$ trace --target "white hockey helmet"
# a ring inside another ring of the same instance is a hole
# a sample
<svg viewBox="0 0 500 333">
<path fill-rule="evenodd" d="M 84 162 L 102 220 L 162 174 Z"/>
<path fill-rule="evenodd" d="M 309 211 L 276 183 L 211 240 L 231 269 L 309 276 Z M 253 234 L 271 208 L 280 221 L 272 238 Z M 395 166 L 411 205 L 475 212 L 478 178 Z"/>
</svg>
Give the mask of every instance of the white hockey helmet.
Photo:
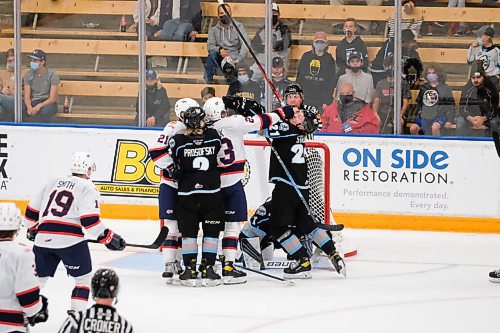
<svg viewBox="0 0 500 333">
<path fill-rule="evenodd" d="M 200 107 L 199 103 L 198 102 L 191 98 L 181 98 L 183 99 L 179 99 L 175 104 L 175 107 L 174 107 L 177 118 L 182 121 L 183 118 L 182 115 L 185 111 L 191 107 Z"/>
<path fill-rule="evenodd" d="M 21 215 L 20 210 L 14 203 L 10 202 L 6 202 L 4 203 L 0 203 L 0 231 L 15 231 L 19 230 L 21 221 Z"/>
<path fill-rule="evenodd" d="M 85 176 L 90 177 L 92 173 L 96 171 L 96 166 L 94 161 L 90 154 L 86 152 L 77 152 L 73 154 L 71 168 L 71 173 L 76 174 L 87 175 Z"/>
<path fill-rule="evenodd" d="M 217 121 L 221 119 L 222 117 L 221 115 L 222 111 L 225 111 L 225 105 L 221 97 L 212 97 L 206 101 L 203 107 L 204 110 L 206 115 L 205 118 L 207 123 L 212 123 Z"/>
</svg>

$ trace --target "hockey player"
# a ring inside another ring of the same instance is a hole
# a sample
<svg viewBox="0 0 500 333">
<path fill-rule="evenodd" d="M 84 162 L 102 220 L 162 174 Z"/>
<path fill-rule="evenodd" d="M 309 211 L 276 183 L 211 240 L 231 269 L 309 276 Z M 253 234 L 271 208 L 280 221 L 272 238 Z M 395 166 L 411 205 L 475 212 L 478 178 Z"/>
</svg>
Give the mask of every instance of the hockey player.
<svg viewBox="0 0 500 333">
<path fill-rule="evenodd" d="M 0 322 L 0 333 L 13 332 L 27 332 L 27 324 L 34 325 L 41 322 L 45 322 L 48 318 L 47 299 L 43 296 L 39 294 L 40 290 L 36 275 L 34 258 L 32 252 L 26 247 L 14 241 L 20 226 L 21 218 L 20 211 L 14 203 L 0 203 Z"/>
<path fill-rule="evenodd" d="M 218 247 L 219 233 L 223 230 L 224 208 L 220 188 L 220 176 L 218 168 L 218 159 L 222 157 L 221 138 L 216 129 L 206 128 L 204 120 L 205 114 L 201 107 L 191 107 L 184 113 L 183 121 L 187 128 L 180 134 L 174 135 L 169 141 L 169 153 L 175 164 L 175 170 L 171 170 L 170 176 L 178 181 L 177 215 L 179 222 L 179 228 L 182 235 L 182 250 L 185 269 L 179 277 L 181 284 L 192 287 L 196 286 L 197 271 L 196 266 L 198 250 L 197 239 L 200 221 L 203 229 L 202 256 L 201 263 L 198 269 L 201 273 L 202 281 L 202 286 L 215 286 L 220 284 L 221 278 L 214 270 Z"/>
<path fill-rule="evenodd" d="M 226 214 L 224 232 L 224 236 L 222 240 L 222 247 L 224 259 L 222 273 L 225 284 L 234 284 L 246 282 L 246 274 L 234 268 L 240 227 L 240 223 L 247 222 L 247 204 L 245 192 L 241 181 L 244 171 L 246 157 L 244 143 L 244 135 L 249 132 L 266 129 L 280 120 L 280 115 L 286 111 L 271 113 L 262 113 L 262 106 L 240 97 L 227 96 L 223 99 L 218 97 L 211 98 L 203 105 L 207 121 L 212 127 L 221 132 L 222 136 L 221 144 L 224 150 L 224 156 L 221 162 L 226 165 L 221 168 L 221 188 Z M 240 114 L 229 116 L 226 107 L 225 102 L 231 107 L 237 106 L 239 112 L 254 115 L 246 117 Z M 293 109 L 287 108 L 290 118 L 293 114 Z M 250 105 L 245 107 L 244 102 Z"/>
<path fill-rule="evenodd" d="M 162 247 L 165 269 L 162 275 L 166 280 L 167 285 L 173 282 L 174 274 L 179 274 L 182 269 L 179 263 L 176 259 L 176 255 L 180 247 L 181 236 L 179 235 L 176 211 L 177 195 L 177 183 L 170 177 L 167 169 L 173 167 L 173 163 L 172 159 L 168 154 L 168 142 L 171 137 L 185 130 L 185 126 L 183 122 L 183 115 L 189 107 L 199 107 L 199 105 L 194 99 L 188 98 L 178 99 L 175 105 L 175 111 L 178 121 L 172 121 L 167 124 L 156 141 L 149 150 L 149 154 L 154 163 L 161 171 L 161 175 L 159 193 L 159 217 L 164 225 L 168 227 L 169 233 Z"/>
<path fill-rule="evenodd" d="M 91 174 L 96 171 L 95 163 L 89 154 L 84 152 L 78 152 L 73 155 L 70 169 L 72 175 L 64 177 L 51 179 L 45 186 L 42 191 L 31 200 L 26 210 L 24 223 L 28 229 L 27 238 L 34 242 L 33 250 L 42 289 L 49 277 L 53 277 L 60 262 L 62 261 L 66 269 L 68 275 L 74 277 L 75 285 L 71 297 L 71 311 L 78 311 L 86 307 L 90 291 L 90 283 L 92 267 L 89 249 L 84 237 L 83 229 L 111 250 L 123 250 L 126 244 L 123 238 L 109 229 L 100 220 L 100 195 L 91 179 Z"/>
<path fill-rule="evenodd" d="M 118 314 L 117 310 L 112 306 L 116 300 L 119 290 L 119 278 L 115 271 L 111 269 L 98 269 L 92 278 L 91 287 L 92 295 L 95 301 L 94 305 L 88 309 L 82 311 L 71 313 L 64 322 L 58 333 L 95 333 L 99 332 L 114 333 L 133 333 L 134 331 L 131 324 L 124 318 Z"/>
<path fill-rule="evenodd" d="M 311 262 L 307 251 L 302 245 L 296 235 L 289 229 L 288 225 L 293 225 L 300 234 L 309 235 L 315 245 L 323 250 L 328 256 L 337 272 L 345 276 L 345 263 L 337 251 L 331 238 L 325 230 L 318 228 L 306 209 L 296 190 L 300 191 L 303 199 L 308 203 L 309 191 L 309 186 L 307 178 L 307 170 L 305 142 L 305 137 L 318 129 L 320 125 L 319 115 L 307 110 L 296 109 L 293 119 L 278 123 L 270 128 L 269 135 L 273 140 L 272 145 L 280 157 L 281 162 L 273 151 L 271 155 L 269 177 L 269 181 L 276 185 L 272 193 L 271 222 L 271 233 L 289 255 L 290 259 L 297 260 L 284 270 L 285 278 L 310 278 Z"/>
</svg>

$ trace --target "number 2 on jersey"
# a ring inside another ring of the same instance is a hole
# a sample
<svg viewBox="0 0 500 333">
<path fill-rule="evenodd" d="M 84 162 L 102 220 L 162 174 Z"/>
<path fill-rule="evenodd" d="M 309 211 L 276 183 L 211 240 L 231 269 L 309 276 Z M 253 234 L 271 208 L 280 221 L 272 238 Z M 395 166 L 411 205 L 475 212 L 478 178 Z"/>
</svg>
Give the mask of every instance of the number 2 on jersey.
<svg viewBox="0 0 500 333">
<path fill-rule="evenodd" d="M 73 194 L 69 191 L 65 190 L 58 192 L 55 190 L 49 195 L 49 200 L 45 209 L 42 215 L 42 217 L 48 216 L 50 209 L 50 213 L 54 216 L 61 217 L 66 216 L 74 200 Z M 57 207 L 49 209 L 54 201 Z"/>
<path fill-rule="evenodd" d="M 294 164 L 301 164 L 305 163 L 304 149 L 304 145 L 300 144 L 296 144 L 291 147 L 291 151 L 295 154 L 292 158 L 292 161 L 290 161 Z"/>
</svg>

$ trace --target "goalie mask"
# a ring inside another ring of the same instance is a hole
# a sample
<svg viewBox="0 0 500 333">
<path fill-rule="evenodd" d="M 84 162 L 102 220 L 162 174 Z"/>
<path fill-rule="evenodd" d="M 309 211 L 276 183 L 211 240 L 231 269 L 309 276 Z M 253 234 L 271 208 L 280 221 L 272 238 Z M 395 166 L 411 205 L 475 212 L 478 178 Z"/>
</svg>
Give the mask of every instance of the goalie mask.
<svg viewBox="0 0 500 333">
<path fill-rule="evenodd" d="M 204 110 L 200 107 L 196 107 L 191 107 L 184 113 L 183 118 L 183 122 L 186 126 L 187 127 L 191 129 L 202 129 L 204 126 L 204 122 L 205 114 Z"/>
<path fill-rule="evenodd" d="M 303 130 L 302 130 L 304 134 L 311 134 L 322 128 L 322 123 L 320 115 L 318 113 L 311 110 L 303 110 L 304 117 L 304 121 L 300 124 L 303 126 Z"/>
<path fill-rule="evenodd" d="M 182 98 L 177 101 L 174 108 L 177 118 L 182 121 L 184 112 L 185 112 L 191 107 L 199 107 L 199 104 L 194 99 L 190 98 Z"/>
<path fill-rule="evenodd" d="M 221 119 L 222 118 L 222 114 L 223 110 L 225 113 L 225 105 L 223 99 L 219 97 L 212 97 L 206 101 L 203 107 L 204 110 L 206 115 L 205 119 L 207 123 L 213 123 Z"/>
</svg>

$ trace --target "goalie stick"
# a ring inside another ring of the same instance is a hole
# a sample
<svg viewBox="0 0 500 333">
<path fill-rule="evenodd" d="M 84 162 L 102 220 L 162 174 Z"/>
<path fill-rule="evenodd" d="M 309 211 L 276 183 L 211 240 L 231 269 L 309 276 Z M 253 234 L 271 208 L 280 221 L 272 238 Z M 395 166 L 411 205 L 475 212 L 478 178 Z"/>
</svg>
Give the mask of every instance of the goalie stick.
<svg viewBox="0 0 500 333">
<path fill-rule="evenodd" d="M 295 284 L 293 281 L 278 277 L 279 276 L 274 276 L 274 275 L 263 272 L 239 265 L 235 263 L 234 266 L 241 269 L 257 274 L 276 280 L 282 282 L 284 285 L 289 286 L 294 286 Z M 220 263 L 220 259 L 216 259 L 219 261 Z"/>
<path fill-rule="evenodd" d="M 138 244 L 126 243 L 127 248 L 128 247 L 133 247 L 151 249 L 158 249 L 162 245 L 165 240 L 167 236 L 169 231 L 168 227 L 164 226 L 163 226 L 160 231 L 160 232 L 155 240 L 152 244 L 148 245 L 142 244 Z M 86 241 L 90 242 L 88 243 L 99 243 L 99 240 L 90 239 Z"/>
</svg>

